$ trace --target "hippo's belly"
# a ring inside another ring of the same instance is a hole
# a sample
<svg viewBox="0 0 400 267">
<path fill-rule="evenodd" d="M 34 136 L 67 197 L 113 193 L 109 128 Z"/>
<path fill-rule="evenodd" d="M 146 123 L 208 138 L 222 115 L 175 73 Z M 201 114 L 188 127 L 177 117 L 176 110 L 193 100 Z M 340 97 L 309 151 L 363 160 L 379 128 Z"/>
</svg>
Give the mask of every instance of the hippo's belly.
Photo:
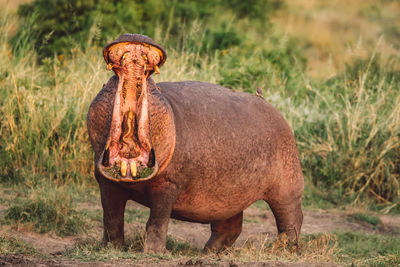
<svg viewBox="0 0 400 267">
<path fill-rule="evenodd" d="M 174 113 L 176 130 L 176 143 L 174 153 L 170 163 L 166 170 L 172 180 L 180 181 L 184 180 L 185 186 L 174 207 L 172 216 L 191 221 L 207 222 L 229 218 L 243 210 L 255 201 L 262 198 L 268 190 L 274 179 L 279 178 L 278 168 L 279 162 L 279 141 L 286 138 L 293 139 L 290 129 L 280 114 L 269 104 L 259 97 L 248 94 L 234 92 L 223 87 L 205 83 L 195 82 L 181 82 L 179 83 L 163 83 L 159 84 L 164 95 L 170 103 Z"/>
<path fill-rule="evenodd" d="M 217 186 L 215 183 L 207 184 L 210 183 L 210 179 L 204 179 L 204 184 L 201 181 L 190 184 L 189 188 L 181 193 L 173 208 L 173 213 L 177 218 L 191 221 L 208 223 L 206 222 L 221 220 L 229 218 L 237 214 L 245 209 L 254 202 L 262 198 L 266 190 L 265 186 L 260 186 L 244 185 L 244 183 L 240 183 L 240 180 L 244 181 L 247 180 L 239 176 L 236 176 L 237 181 L 233 182 L 229 181 L 228 177 L 220 177 L 220 182 Z M 262 177 L 258 177 L 252 175 L 253 180 L 262 180 Z"/>
</svg>

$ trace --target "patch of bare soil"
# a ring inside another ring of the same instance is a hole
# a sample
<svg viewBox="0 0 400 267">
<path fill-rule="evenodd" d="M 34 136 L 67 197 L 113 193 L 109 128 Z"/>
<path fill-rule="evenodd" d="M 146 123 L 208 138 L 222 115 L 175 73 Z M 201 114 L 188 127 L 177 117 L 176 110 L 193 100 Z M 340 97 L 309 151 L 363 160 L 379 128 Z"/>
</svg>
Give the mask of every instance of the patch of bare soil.
<svg viewBox="0 0 400 267">
<path fill-rule="evenodd" d="M 65 258 L 60 254 L 68 248 L 73 247 L 74 243 L 89 236 L 95 237 L 100 240 L 102 235 L 102 224 L 98 221 L 90 221 L 93 227 L 86 233 L 78 236 L 61 238 L 50 234 L 41 235 L 22 228 L 16 229 L 17 227 L 4 225 L 0 227 L 0 235 L 17 237 L 30 244 L 41 253 L 48 256 L 48 259 L 40 259 L 18 254 L 11 254 L 3 255 L 0 251 L 0 265 L 5 266 L 217 266 L 309 266 L 308 263 L 257 262 L 244 264 L 232 262 L 212 262 L 200 259 L 193 260 L 189 258 L 169 261 L 165 260 L 155 263 L 149 263 L 144 260 L 133 262 L 129 260 L 115 260 L 107 262 L 82 262 Z M 400 223 L 400 216 L 383 215 L 379 216 L 382 223 L 376 226 L 363 222 L 348 220 L 351 212 L 313 211 L 305 210 L 301 234 L 327 233 L 339 230 L 346 231 L 359 231 L 383 234 L 394 234 L 399 235 Z M 272 212 L 251 205 L 244 213 L 244 221 L 242 233 L 235 244 L 235 248 L 241 248 L 246 241 L 259 241 L 265 238 L 275 238 L 277 233 L 275 221 Z M 180 241 L 186 241 L 199 248 L 203 247 L 210 235 L 210 225 L 184 222 L 176 220 L 170 220 L 168 234 Z M 145 225 L 142 220 L 137 221 L 126 224 L 125 231 L 128 235 L 138 229 L 144 229 Z M 127 205 L 127 209 L 148 209 L 137 204 L 131 202 Z M 83 205 L 82 208 L 96 210 L 101 209 L 99 202 L 98 204 Z M 332 266 L 332 264 L 319 263 L 321 264 L 312 263 L 313 266 Z"/>
</svg>

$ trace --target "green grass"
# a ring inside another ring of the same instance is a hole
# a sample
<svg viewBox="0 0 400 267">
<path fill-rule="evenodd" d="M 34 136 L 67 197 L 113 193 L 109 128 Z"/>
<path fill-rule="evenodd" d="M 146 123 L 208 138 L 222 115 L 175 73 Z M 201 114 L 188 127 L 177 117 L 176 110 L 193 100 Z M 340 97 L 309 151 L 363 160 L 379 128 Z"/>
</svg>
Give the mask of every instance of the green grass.
<svg viewBox="0 0 400 267">
<path fill-rule="evenodd" d="M 167 238 L 166 247 L 169 252 L 174 256 L 183 256 L 188 257 L 186 256 L 195 257 L 203 254 L 203 250 L 195 247 L 188 242 L 186 241 L 184 242 L 180 241 L 173 237 L 168 235 Z"/>
<path fill-rule="evenodd" d="M 338 241 L 338 246 L 340 250 L 337 256 L 339 260 L 348 263 L 354 263 L 355 265 L 376 266 L 395 266 L 400 264 L 400 247 L 399 236 L 383 236 L 379 235 L 350 232 L 340 232 L 336 234 Z"/>
<path fill-rule="evenodd" d="M 87 218 L 92 221 L 103 222 L 103 213 L 102 209 L 91 209 L 85 208 L 81 210 L 82 215 L 86 218 Z"/>
<path fill-rule="evenodd" d="M 14 253 L 28 255 L 37 256 L 37 257 L 41 256 L 41 254 L 29 244 L 19 239 L 14 237 L 4 236 L 0 236 L 0 255 L 12 254 Z"/>
<path fill-rule="evenodd" d="M 149 218 L 150 212 L 148 209 L 142 210 L 144 209 L 138 209 L 126 208 L 125 211 L 125 221 L 128 222 L 137 222 L 146 223 L 147 219 Z"/>
<path fill-rule="evenodd" d="M 362 213 L 357 213 L 352 215 L 347 218 L 348 221 L 352 221 L 365 222 L 370 224 L 374 226 L 378 226 L 377 225 L 382 223 L 380 219 L 374 215 Z"/>
<path fill-rule="evenodd" d="M 8 207 L 5 213 L 3 223 L 14 225 L 23 225 L 27 228 L 32 228 L 35 232 L 42 233 L 53 232 L 58 235 L 61 236 L 75 235 L 83 231 L 86 227 L 86 222 L 82 214 L 75 209 L 71 199 L 65 191 L 59 188 L 52 188 L 53 190 L 49 192 L 45 192 L 52 187 L 47 187 L 41 191 L 36 188 L 34 192 L 30 191 L 27 195 L 23 195 L 8 202 Z"/>
<path fill-rule="evenodd" d="M 255 207 L 262 210 L 270 210 L 270 209 L 267 203 L 263 200 L 259 200 L 252 204 L 252 207 Z"/>
</svg>

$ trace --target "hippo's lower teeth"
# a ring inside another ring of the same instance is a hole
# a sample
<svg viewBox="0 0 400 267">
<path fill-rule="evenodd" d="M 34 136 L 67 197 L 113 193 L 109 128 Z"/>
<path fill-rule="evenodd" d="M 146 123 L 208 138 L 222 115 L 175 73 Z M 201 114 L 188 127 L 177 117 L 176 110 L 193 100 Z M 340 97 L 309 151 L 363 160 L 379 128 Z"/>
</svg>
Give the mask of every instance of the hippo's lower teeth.
<svg viewBox="0 0 400 267">
<path fill-rule="evenodd" d="M 133 160 L 131 163 L 130 161 L 130 165 L 131 173 L 132 177 L 136 177 L 137 175 L 137 167 L 135 162 Z"/>
<path fill-rule="evenodd" d="M 120 163 L 114 165 L 103 169 L 108 175 L 115 179 L 131 179 L 136 180 L 144 178 L 151 176 L 154 173 L 155 169 L 154 168 L 150 168 L 143 165 L 137 165 L 135 161 L 133 161 L 129 163 L 123 160 L 121 162 L 119 159 Z M 130 173 L 128 173 L 128 168 L 130 171 Z M 129 166 L 127 165 L 130 164 Z"/>
<path fill-rule="evenodd" d="M 126 161 L 122 161 L 121 166 L 121 175 L 122 177 L 126 177 L 127 171 L 127 163 Z"/>
</svg>

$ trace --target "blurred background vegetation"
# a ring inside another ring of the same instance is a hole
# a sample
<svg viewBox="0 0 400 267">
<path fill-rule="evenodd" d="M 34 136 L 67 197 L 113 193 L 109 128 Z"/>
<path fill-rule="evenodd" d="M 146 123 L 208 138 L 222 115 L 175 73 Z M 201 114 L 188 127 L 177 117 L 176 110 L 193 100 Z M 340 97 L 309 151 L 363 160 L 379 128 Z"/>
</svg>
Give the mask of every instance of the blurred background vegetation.
<svg viewBox="0 0 400 267">
<path fill-rule="evenodd" d="M 392 0 L 319 1 L 315 0 L 261 0 L 241 1 L 216 0 L 210 1 L 166 0 L 1 0 L 0 33 L 0 178 L 3 192 L 20 192 L 15 196 L 3 194 L 0 201 L 12 203 L 7 213 L 7 220 L 28 221 L 27 211 L 53 207 L 53 215 L 76 232 L 67 217 L 76 215 L 73 204 L 98 197 L 93 174 L 92 152 L 88 140 L 85 121 L 87 109 L 91 101 L 111 75 L 105 68 L 101 52 L 102 46 L 123 32 L 147 34 L 166 48 L 168 59 L 156 81 L 198 80 L 217 83 L 235 90 L 254 93 L 257 88 L 263 90 L 267 100 L 277 107 L 289 121 L 297 140 L 306 181 L 304 205 L 308 207 L 327 208 L 356 205 L 393 213 L 400 212 L 400 93 L 399 53 L 400 49 L 400 2 Z M 65 202 L 57 202 L 57 195 L 64 196 Z"/>
</svg>

